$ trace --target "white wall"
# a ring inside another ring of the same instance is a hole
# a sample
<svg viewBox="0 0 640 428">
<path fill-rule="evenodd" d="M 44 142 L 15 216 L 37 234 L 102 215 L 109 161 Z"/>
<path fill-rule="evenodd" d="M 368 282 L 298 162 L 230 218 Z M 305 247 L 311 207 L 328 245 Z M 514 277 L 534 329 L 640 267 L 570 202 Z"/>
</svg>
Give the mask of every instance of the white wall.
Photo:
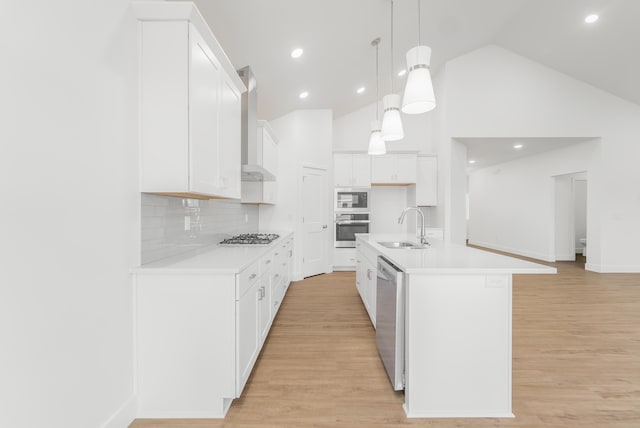
<svg viewBox="0 0 640 428">
<path fill-rule="evenodd" d="M 588 217 L 589 253 L 588 269 L 596 271 L 640 272 L 640 247 L 636 245 L 640 238 L 640 230 L 637 226 L 640 215 L 640 171 L 636 164 L 640 156 L 640 106 L 624 100 L 496 46 L 487 46 L 448 62 L 446 66 L 446 98 L 444 118 L 435 125 L 444 136 L 438 143 L 447 147 L 452 138 L 461 137 L 585 137 L 600 138 L 601 146 L 597 159 L 589 173 Z M 444 200 L 445 215 L 456 208 L 452 201 Z M 452 229 L 464 227 L 453 216 L 449 224 Z M 439 160 L 449 162 L 440 155 Z"/>
<path fill-rule="evenodd" d="M 261 231 L 282 230 L 293 230 L 296 234 L 295 245 L 294 278 L 302 279 L 302 253 L 301 238 L 302 230 L 300 222 L 301 212 L 301 200 L 300 196 L 302 167 L 305 163 L 327 169 L 327 186 L 325 195 L 317 195 L 327 200 L 327 224 L 331 225 L 333 220 L 331 201 L 333 196 L 331 186 L 333 172 L 331 147 L 332 129 L 332 110 L 298 110 L 269 122 L 278 141 L 277 201 L 275 206 L 261 205 L 259 226 Z M 327 227 L 327 272 L 331 271 L 331 258 L 333 243 L 332 227 Z"/>
<path fill-rule="evenodd" d="M 360 109 L 335 119 L 333 125 L 333 151 L 355 151 L 366 152 L 368 148 L 371 121 L 376 119 L 376 104 L 370 104 Z M 387 152 L 410 151 L 430 154 L 434 153 L 429 131 L 429 113 L 417 115 L 411 115 L 401 114 L 405 136 L 401 141 L 386 142 Z M 382 119 L 381 111 L 378 118 Z"/>
<path fill-rule="evenodd" d="M 213 199 L 209 200 L 183 198 L 150 194 L 143 194 L 141 202 L 141 263 L 143 264 L 190 251 L 217 243 L 231 235 L 242 233 L 256 233 L 259 229 L 259 210 L 257 205 L 243 204 L 236 200 Z"/>
<path fill-rule="evenodd" d="M 407 233 L 408 227 L 412 226 L 415 222 L 414 218 L 417 214 L 414 212 L 408 214 L 403 224 L 399 224 L 398 220 L 403 209 L 408 206 L 408 186 L 373 186 L 370 192 L 370 206 L 371 216 L 370 233 Z"/>
<path fill-rule="evenodd" d="M 4 65 L 0 69 L 0 112 L 3 118 L 0 128 L 0 237 L 0 335 L 3 349 L 0 353 L 0 427 L 87 428 L 104 426 L 113 415 L 110 427 L 125 427 L 135 415 L 132 318 L 132 291 L 129 270 L 138 263 L 140 198 L 138 192 L 137 25 L 129 10 L 130 0 L 87 2 L 64 0 L 6 3 L 0 16 L 0 42 Z"/>
<path fill-rule="evenodd" d="M 469 176 L 470 215 L 468 235 L 470 243 L 548 261 L 554 261 L 556 241 L 555 232 L 555 185 L 554 176 L 589 170 L 598 162 L 600 142 L 592 141 L 529 157 L 522 158 L 476 171 Z"/>
</svg>

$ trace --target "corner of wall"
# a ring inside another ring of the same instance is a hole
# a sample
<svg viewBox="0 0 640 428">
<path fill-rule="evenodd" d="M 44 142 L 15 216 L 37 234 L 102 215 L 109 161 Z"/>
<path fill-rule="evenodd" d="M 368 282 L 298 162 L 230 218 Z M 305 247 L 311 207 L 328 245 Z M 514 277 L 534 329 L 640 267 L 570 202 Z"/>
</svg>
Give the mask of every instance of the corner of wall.
<svg viewBox="0 0 640 428">
<path fill-rule="evenodd" d="M 119 409 L 112 415 L 109 418 L 100 428 L 119 428 L 128 427 L 135 419 L 137 415 L 138 404 L 137 395 L 133 394 L 129 399 L 125 401 Z"/>
</svg>

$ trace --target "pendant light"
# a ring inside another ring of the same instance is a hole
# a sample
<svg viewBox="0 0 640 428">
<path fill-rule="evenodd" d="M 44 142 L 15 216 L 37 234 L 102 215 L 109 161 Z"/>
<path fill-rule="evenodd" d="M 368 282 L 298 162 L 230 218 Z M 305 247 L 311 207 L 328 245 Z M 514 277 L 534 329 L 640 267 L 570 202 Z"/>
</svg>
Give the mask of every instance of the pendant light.
<svg viewBox="0 0 640 428">
<path fill-rule="evenodd" d="M 393 9 L 394 9 L 393 0 L 391 0 L 391 38 L 390 36 L 391 44 L 391 93 L 383 97 L 383 105 L 384 111 L 381 128 L 382 134 L 382 138 L 386 141 L 396 141 L 404 138 L 404 133 L 400 115 L 400 96 L 393 93 L 393 76 L 394 72 L 393 61 Z"/>
<path fill-rule="evenodd" d="M 382 155 L 386 153 L 386 148 L 385 143 L 382 137 L 380 122 L 378 119 L 378 110 L 379 112 L 378 103 L 379 98 L 378 91 L 379 82 L 378 63 L 379 63 L 378 56 L 378 46 L 381 38 L 376 38 L 370 44 L 376 48 L 376 116 L 376 120 L 371 122 L 371 131 L 368 152 L 369 155 Z"/>
<path fill-rule="evenodd" d="M 409 71 L 402 104 L 402 112 L 408 114 L 418 114 L 427 112 L 435 108 L 436 104 L 434 92 L 429 69 L 431 50 L 428 46 L 421 45 L 420 34 L 420 0 L 418 0 L 418 46 L 411 49 L 406 53 L 407 67 Z"/>
</svg>

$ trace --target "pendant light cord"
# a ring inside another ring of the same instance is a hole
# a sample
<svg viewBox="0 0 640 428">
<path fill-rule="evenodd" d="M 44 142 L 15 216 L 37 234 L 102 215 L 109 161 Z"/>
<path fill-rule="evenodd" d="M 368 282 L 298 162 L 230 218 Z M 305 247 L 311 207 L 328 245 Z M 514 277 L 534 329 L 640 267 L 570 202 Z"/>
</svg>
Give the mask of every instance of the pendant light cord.
<svg viewBox="0 0 640 428">
<path fill-rule="evenodd" d="M 391 9 L 390 13 L 391 17 L 391 23 L 390 27 L 391 31 L 390 37 L 391 53 L 391 74 L 390 72 L 391 80 L 391 93 L 393 93 L 393 89 L 394 85 L 393 81 L 394 67 L 393 46 L 394 40 L 394 29 L 393 25 L 394 17 L 394 4 L 393 0 L 391 0 Z"/>
<path fill-rule="evenodd" d="M 421 4 L 421 0 L 417 0 L 418 2 L 418 46 L 422 45 L 421 44 Z"/>
<path fill-rule="evenodd" d="M 375 44 L 376 50 L 376 120 L 379 120 L 379 40 L 378 38 Z"/>
</svg>

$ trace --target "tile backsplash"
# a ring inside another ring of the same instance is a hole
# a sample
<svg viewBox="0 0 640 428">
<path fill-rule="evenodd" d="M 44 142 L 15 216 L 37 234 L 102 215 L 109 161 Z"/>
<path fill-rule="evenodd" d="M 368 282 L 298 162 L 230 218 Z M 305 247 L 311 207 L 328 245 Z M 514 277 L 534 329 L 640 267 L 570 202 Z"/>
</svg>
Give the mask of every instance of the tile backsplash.
<svg viewBox="0 0 640 428">
<path fill-rule="evenodd" d="M 141 205 L 141 260 L 142 264 L 148 263 L 216 243 L 229 235 L 248 232 L 258 232 L 258 206 L 243 204 L 237 201 L 221 200 L 203 200 L 146 194 L 142 194 Z"/>
</svg>

